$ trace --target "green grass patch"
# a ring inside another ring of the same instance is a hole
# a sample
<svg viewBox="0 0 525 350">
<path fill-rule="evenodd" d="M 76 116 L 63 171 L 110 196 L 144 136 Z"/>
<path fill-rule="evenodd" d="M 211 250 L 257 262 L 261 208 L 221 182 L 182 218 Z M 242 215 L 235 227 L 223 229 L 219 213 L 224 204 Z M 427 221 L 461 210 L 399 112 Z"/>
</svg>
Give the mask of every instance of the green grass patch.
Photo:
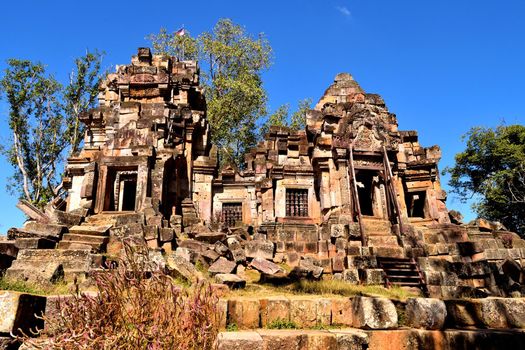
<svg viewBox="0 0 525 350">
<path fill-rule="evenodd" d="M 36 285 L 37 284 L 19 280 L 13 280 L 9 279 L 5 278 L 0 278 L 0 290 L 4 290 L 40 295 L 54 295 L 71 294 L 72 292 L 71 287 L 64 283 L 60 283 L 49 286 Z"/>
<path fill-rule="evenodd" d="M 280 319 L 278 319 L 271 322 L 266 325 L 266 328 L 271 329 L 296 329 L 300 328 L 292 321 Z"/>
<path fill-rule="evenodd" d="M 239 330 L 237 324 L 235 323 L 229 323 L 226 327 L 226 331 L 231 332 L 235 332 Z"/>
</svg>

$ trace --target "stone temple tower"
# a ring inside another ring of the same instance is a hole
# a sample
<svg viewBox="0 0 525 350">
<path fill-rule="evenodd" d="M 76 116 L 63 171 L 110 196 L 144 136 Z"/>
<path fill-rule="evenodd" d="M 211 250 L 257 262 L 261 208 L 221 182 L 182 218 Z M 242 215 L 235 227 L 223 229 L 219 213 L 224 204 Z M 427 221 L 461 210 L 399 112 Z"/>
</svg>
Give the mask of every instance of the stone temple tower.
<svg viewBox="0 0 525 350">
<path fill-rule="evenodd" d="M 68 281 L 86 277 L 91 269 L 100 267 L 107 256 L 119 256 L 125 237 L 142 242 L 159 254 L 177 254 L 207 267 L 212 274 L 227 268 L 228 273 L 259 258 L 301 269 L 345 279 L 353 283 L 422 286 L 435 296 L 456 295 L 460 292 L 485 289 L 497 294 L 505 294 L 504 285 L 512 285 L 501 267 L 512 268 L 525 257 L 525 241 L 495 225 L 461 225 L 451 223 L 439 177 L 438 164 L 441 154 L 439 146 L 421 147 L 416 131 L 399 131 L 396 115 L 390 112 L 381 96 L 365 92 L 349 73 L 338 74 L 313 109 L 306 112 L 304 130 L 275 127 L 246 155 L 244 167 L 226 165 L 219 169 L 216 148 L 211 142 L 210 128 L 206 118 L 206 102 L 199 83 L 199 70 L 196 62 L 154 55 L 146 48 L 140 48 L 129 64 L 117 67 L 100 85 L 99 106 L 80 117 L 86 128 L 83 150 L 68 159 L 63 184 L 66 194 L 51 201 L 43 211 L 26 202 L 19 205 L 30 218 L 23 228 L 11 228 L 8 233 L 9 240 L 0 241 L 0 275 L 4 269 L 8 277 L 52 281 L 60 271 Z M 520 271 L 512 280 L 520 280 Z"/>
</svg>

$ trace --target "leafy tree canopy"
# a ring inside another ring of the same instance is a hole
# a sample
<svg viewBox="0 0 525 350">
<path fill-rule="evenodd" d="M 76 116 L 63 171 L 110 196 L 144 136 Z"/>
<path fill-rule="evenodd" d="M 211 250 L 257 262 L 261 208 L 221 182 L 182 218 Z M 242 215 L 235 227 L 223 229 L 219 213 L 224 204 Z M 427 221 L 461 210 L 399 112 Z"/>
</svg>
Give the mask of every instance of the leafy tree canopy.
<svg viewBox="0 0 525 350">
<path fill-rule="evenodd" d="M 195 38 L 187 31 L 181 36 L 180 31 L 169 33 L 165 28 L 161 28 L 159 33 L 146 36 L 152 43 L 155 53 L 173 56 L 183 60 L 200 60 L 205 94 L 208 106 L 207 117 L 211 127 L 213 142 L 219 147 L 221 164 L 232 162 L 239 167 L 243 166 L 244 154 L 255 145 L 259 136 L 264 136 L 271 125 L 286 126 L 296 130 L 304 128 L 306 110 L 310 108 L 312 99 L 301 100 L 297 110 L 289 117 L 289 105 L 284 105 L 268 116 L 266 105 L 267 101 L 267 94 L 262 82 L 261 75 L 271 64 L 272 50 L 268 41 L 263 33 L 253 36 L 246 32 L 245 28 L 234 23 L 229 19 L 220 19 L 212 30 L 204 33 Z M 257 125 L 261 126 L 257 135 Z"/>
<path fill-rule="evenodd" d="M 262 125 L 260 129 L 260 136 L 263 137 L 269 130 L 270 126 L 278 126 L 287 127 L 293 130 L 300 130 L 305 128 L 306 124 L 306 115 L 307 111 L 311 108 L 312 99 L 308 98 L 299 101 L 297 110 L 290 115 L 289 111 L 290 107 L 288 104 L 282 105 L 278 109 L 268 116 L 266 120 Z"/>
<path fill-rule="evenodd" d="M 241 26 L 234 23 L 229 19 L 220 19 L 211 31 L 203 33 L 196 38 L 192 38 L 188 31 L 182 37 L 176 32 L 169 34 L 166 29 L 161 29 L 159 33 L 148 36 L 156 53 L 172 55 L 180 59 L 199 59 L 201 63 L 202 80 L 208 108 L 207 117 L 211 127 L 212 135 L 212 141 L 219 147 L 221 162 L 233 162 L 238 166 L 242 166 L 244 155 L 257 141 L 256 122 L 266 114 L 267 93 L 263 86 L 261 76 L 262 72 L 270 66 L 272 54 L 272 50 L 266 37 L 261 33 L 256 36 L 252 36 Z"/>
<path fill-rule="evenodd" d="M 466 149 L 455 156 L 455 165 L 444 170 L 452 176 L 449 184 L 455 193 L 465 200 L 475 194 L 480 195 L 481 199 L 475 204 L 474 208 L 479 215 L 488 219 L 500 221 L 509 229 L 525 235 L 525 125 L 512 125 L 506 126 L 502 125 L 494 129 L 478 127 L 473 128 L 463 137 L 467 140 Z"/>
<path fill-rule="evenodd" d="M 45 66 L 41 63 L 34 63 L 28 60 L 12 59 L 7 60 L 7 67 L 0 78 L 0 96 L 5 99 L 9 107 L 7 118 L 11 134 L 10 140 L 1 146 L 1 150 L 15 170 L 8 183 L 8 190 L 41 207 L 56 195 L 60 181 L 60 173 L 56 170 L 64 157 L 78 150 L 83 136 L 83 129 L 79 126 L 78 115 L 94 105 L 98 86 L 101 54 L 87 52 L 86 55 L 75 60 L 75 68 L 71 74 L 69 83 L 65 88 L 51 75 L 46 72 Z"/>
</svg>

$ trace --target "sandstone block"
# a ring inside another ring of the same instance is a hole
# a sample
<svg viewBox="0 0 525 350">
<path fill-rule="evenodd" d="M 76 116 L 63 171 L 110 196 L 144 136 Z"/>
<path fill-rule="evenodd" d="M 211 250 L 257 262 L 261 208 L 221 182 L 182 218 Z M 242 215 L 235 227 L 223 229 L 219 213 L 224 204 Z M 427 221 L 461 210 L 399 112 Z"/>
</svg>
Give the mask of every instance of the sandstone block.
<svg viewBox="0 0 525 350">
<path fill-rule="evenodd" d="M 147 225 L 149 226 L 144 226 L 144 236 L 146 240 L 158 239 L 158 228 L 157 226 L 153 226 Z"/>
<path fill-rule="evenodd" d="M 393 303 L 389 299 L 383 298 L 377 298 L 356 296 L 352 301 L 353 319 L 353 324 L 355 328 L 376 329 L 389 329 L 397 327 L 398 317 L 396 309 Z"/>
<path fill-rule="evenodd" d="M 219 255 L 224 256 L 229 252 L 228 247 L 221 242 L 216 242 L 213 247 L 213 248 Z"/>
<path fill-rule="evenodd" d="M 443 328 L 447 312 L 445 304 L 442 300 L 430 298 L 408 298 L 406 305 L 406 309 L 407 325 L 414 328 L 432 329 L 431 330 Z"/>
<path fill-rule="evenodd" d="M 209 267 L 208 272 L 211 274 L 216 274 L 220 273 L 225 274 L 231 273 L 235 270 L 236 266 L 236 262 L 230 261 L 222 257 L 221 257 L 216 261 Z"/>
<path fill-rule="evenodd" d="M 58 238 L 59 239 L 66 230 L 67 227 L 65 225 L 49 224 L 42 223 L 34 221 L 29 221 L 24 224 L 24 230 L 45 236 L 50 237 Z"/>
<path fill-rule="evenodd" d="M 351 329 L 343 329 L 339 330 L 330 330 L 331 333 L 335 335 L 337 344 L 337 350 L 360 350 L 368 348 L 368 335 L 363 331 Z"/>
<path fill-rule="evenodd" d="M 489 328 L 525 328 L 525 299 L 521 298 L 486 298 L 482 299 L 476 300 L 477 308 L 477 314 L 483 325 Z"/>
<path fill-rule="evenodd" d="M 18 334 L 20 328 L 24 333 L 29 333 L 29 330 L 37 327 L 42 330 L 43 324 L 43 320 L 37 318 L 35 315 L 41 315 L 44 313 L 46 305 L 46 301 L 45 297 L 9 291 L 0 291 L 0 333 L 11 333 Z"/>
<path fill-rule="evenodd" d="M 352 326 L 352 303 L 351 299 L 347 298 L 333 298 L 331 301 L 331 325 L 337 325 Z"/>
<path fill-rule="evenodd" d="M 296 234 L 296 240 L 301 241 L 308 242 L 317 243 L 318 239 L 318 234 L 316 231 L 310 230 L 299 230 Z"/>
<path fill-rule="evenodd" d="M 303 330 L 272 330 L 264 329 L 257 332 L 262 336 L 263 342 L 263 349 L 268 350 L 272 349 L 301 350 L 306 348 L 306 338 Z"/>
<path fill-rule="evenodd" d="M 167 242 L 172 241 L 175 237 L 174 229 L 172 228 L 160 228 L 159 231 L 159 238 L 161 242 Z"/>
<path fill-rule="evenodd" d="M 222 298 L 218 300 L 217 307 L 217 311 L 219 315 L 218 317 L 219 319 L 219 329 L 225 329 L 227 325 L 228 311 L 228 300 Z"/>
<path fill-rule="evenodd" d="M 265 298 L 260 300 L 261 324 L 262 327 L 266 327 L 273 322 L 278 321 L 290 321 L 290 300 L 285 297 L 275 296 L 277 297 L 273 297 Z"/>
<path fill-rule="evenodd" d="M 215 280 L 219 283 L 227 285 L 229 288 L 234 289 L 240 289 L 245 287 L 246 285 L 246 281 L 237 275 L 235 274 L 216 274 L 215 276 Z"/>
<path fill-rule="evenodd" d="M 342 274 L 343 280 L 353 284 L 358 284 L 360 281 L 359 277 L 358 270 L 354 268 L 348 268 L 350 269 L 345 269 Z"/>
<path fill-rule="evenodd" d="M 267 275 L 273 275 L 280 272 L 283 272 L 283 269 L 276 264 L 270 261 L 260 258 L 254 258 L 250 264 L 250 266 L 258 271 Z"/>
<path fill-rule="evenodd" d="M 193 264 L 192 264 L 182 256 L 175 253 L 171 253 L 166 256 L 166 268 L 168 272 L 171 276 L 185 280 L 191 283 L 198 281 L 202 276 Z"/>
<path fill-rule="evenodd" d="M 260 335 L 256 332 L 243 331 L 245 332 L 223 332 L 219 333 L 217 341 L 217 350 L 232 350 L 236 349 L 239 350 L 243 349 L 258 350 L 263 350 L 263 341 Z"/>
<path fill-rule="evenodd" d="M 251 258 L 273 259 L 274 253 L 274 244 L 270 241 L 259 240 L 250 241 L 246 242 L 245 247 L 245 253 L 246 257 Z"/>
<path fill-rule="evenodd" d="M 299 266 L 294 267 L 294 269 L 290 272 L 289 276 L 292 278 L 299 279 L 305 278 L 310 279 L 319 279 L 323 272 L 323 268 L 315 265 L 311 262 L 306 260 L 302 260 L 299 262 Z"/>
<path fill-rule="evenodd" d="M 195 233 L 194 231 L 193 234 L 195 235 L 195 239 L 201 241 L 213 244 L 222 240 L 225 238 L 225 234 L 221 232 L 215 231 L 211 231 L 207 231 Z M 197 226 L 198 227 L 203 225 L 195 225 L 191 227 L 193 228 Z"/>
<path fill-rule="evenodd" d="M 316 324 L 319 325 L 329 326 L 331 323 L 332 303 L 332 299 L 326 298 L 319 298 L 315 301 L 317 301 L 317 313 Z"/>
<path fill-rule="evenodd" d="M 337 345 L 337 341 L 336 337 L 333 333 L 325 331 L 305 331 L 304 334 L 306 338 L 306 349 L 335 349 Z"/>
<path fill-rule="evenodd" d="M 363 283 L 367 285 L 380 285 L 384 284 L 384 271 L 381 269 L 364 269 L 362 274 L 363 276 Z"/>
<path fill-rule="evenodd" d="M 337 273 L 343 272 L 344 268 L 344 257 L 335 257 L 331 259 L 332 261 L 332 272 Z"/>
<path fill-rule="evenodd" d="M 348 238 L 348 229 L 346 225 L 342 224 L 332 224 L 330 228 L 330 237 L 333 238 Z"/>
<path fill-rule="evenodd" d="M 290 320 L 300 327 L 314 327 L 317 323 L 317 302 L 315 299 L 298 297 L 299 298 L 292 298 L 290 302 Z"/>
<path fill-rule="evenodd" d="M 246 298 L 237 298 L 228 300 L 228 324 L 236 324 L 239 329 L 255 329 L 259 328 L 260 320 L 260 303 L 258 299 Z"/>
</svg>

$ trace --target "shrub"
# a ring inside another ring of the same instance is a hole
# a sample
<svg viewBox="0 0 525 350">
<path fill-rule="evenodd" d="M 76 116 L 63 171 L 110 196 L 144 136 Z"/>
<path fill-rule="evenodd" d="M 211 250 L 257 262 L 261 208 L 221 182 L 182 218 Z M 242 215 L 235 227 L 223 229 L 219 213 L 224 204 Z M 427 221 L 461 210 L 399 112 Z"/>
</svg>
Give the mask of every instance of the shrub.
<svg viewBox="0 0 525 350">
<path fill-rule="evenodd" d="M 146 247 L 133 247 L 126 245 L 126 256 L 119 263 L 116 269 L 105 270 L 92 276 L 98 292 L 93 296 L 82 294 L 58 301 L 58 313 L 53 317 L 46 318 L 46 330 L 39 335 L 49 338 L 44 343 L 27 338 L 21 339 L 39 349 L 152 349 L 213 349 L 218 332 L 218 320 L 217 299 L 213 294 L 210 286 L 202 282 L 189 288 L 182 288 L 161 269 L 150 262 Z"/>
<path fill-rule="evenodd" d="M 228 323 L 226 327 L 226 331 L 230 332 L 234 332 L 238 331 L 238 327 L 236 323 Z"/>
<path fill-rule="evenodd" d="M 281 319 L 277 319 L 267 324 L 266 328 L 271 329 L 295 329 L 300 328 L 292 321 Z"/>
</svg>

